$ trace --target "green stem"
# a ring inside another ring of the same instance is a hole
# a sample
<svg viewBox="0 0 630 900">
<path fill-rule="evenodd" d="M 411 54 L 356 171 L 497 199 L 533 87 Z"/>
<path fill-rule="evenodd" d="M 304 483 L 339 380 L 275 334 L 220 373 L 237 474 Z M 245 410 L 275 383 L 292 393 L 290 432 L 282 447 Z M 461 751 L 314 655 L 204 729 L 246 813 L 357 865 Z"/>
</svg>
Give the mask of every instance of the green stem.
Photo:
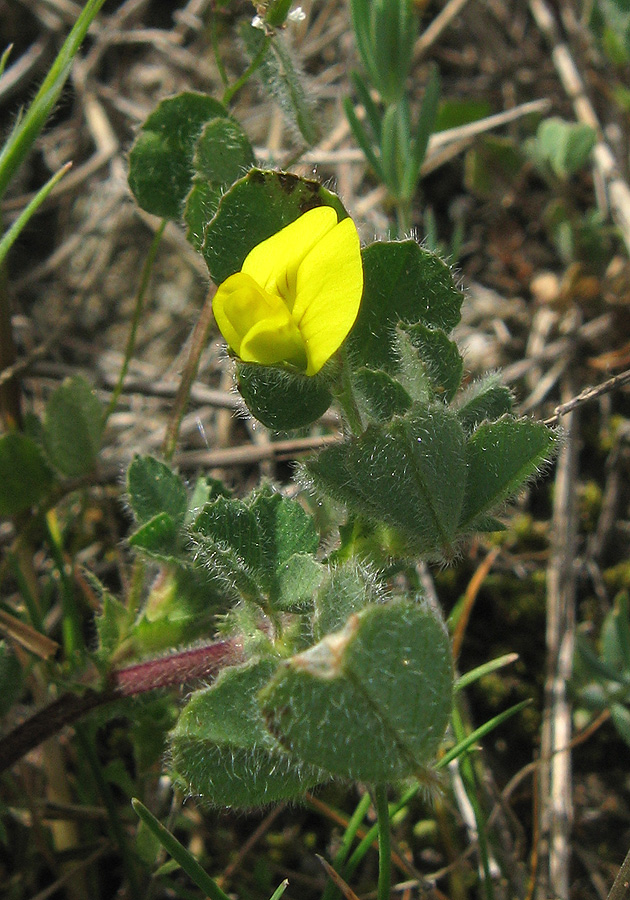
<svg viewBox="0 0 630 900">
<path fill-rule="evenodd" d="M 135 347 L 137 332 L 152 271 L 160 242 L 168 221 L 164 219 L 158 228 L 153 239 L 146 259 L 143 268 L 137 293 L 132 321 L 127 343 L 122 367 L 110 401 L 104 415 L 104 425 L 116 407 L 124 386 L 124 382 Z"/>
<path fill-rule="evenodd" d="M 231 87 L 226 89 L 221 102 L 226 106 L 229 104 L 235 95 L 246 83 L 259 67 L 263 60 L 270 45 L 270 38 L 266 37 L 259 51 L 243 74 L 240 77 Z"/>
<path fill-rule="evenodd" d="M 397 233 L 398 239 L 403 239 L 405 236 L 409 236 L 411 229 L 411 201 L 400 199 L 396 201 Z"/>
<path fill-rule="evenodd" d="M 193 331 L 189 355 L 182 376 L 176 397 L 172 415 L 168 424 L 163 446 L 163 453 L 166 460 L 170 462 L 175 451 L 182 419 L 187 405 L 191 389 L 197 373 L 201 354 L 206 345 L 208 335 L 213 321 L 212 302 L 214 291 L 210 290 Z"/>
<path fill-rule="evenodd" d="M 217 19 L 216 4 L 213 5 L 210 28 L 211 40 L 215 61 L 224 89 L 228 89 L 229 80 L 220 54 L 218 41 L 217 26 Z"/>
<path fill-rule="evenodd" d="M 351 856 L 342 873 L 344 879 L 347 883 L 372 845 L 378 834 L 378 823 L 370 828 L 357 847 Z M 402 809 L 413 799 L 420 789 L 420 785 L 416 784 L 405 793 L 396 804 L 393 805 L 390 818 Z"/>
<path fill-rule="evenodd" d="M 479 850 L 479 855 L 484 875 L 483 880 L 484 892 L 487 900 L 493 900 L 494 895 L 490 862 L 490 850 L 486 827 L 486 819 L 479 800 L 480 791 L 477 777 L 473 763 L 469 753 L 464 751 L 459 758 L 460 772 L 464 786 L 474 814 Z M 456 741 L 460 742 L 466 738 L 467 732 L 461 713 L 459 704 L 455 703 L 453 707 L 452 723 Z"/>
<path fill-rule="evenodd" d="M 357 436 L 363 433 L 365 429 L 362 417 L 355 396 L 352 381 L 352 374 L 346 351 L 342 348 L 337 355 L 339 366 L 339 373 L 337 384 L 332 387 L 335 397 L 339 404 L 351 432 Z"/>
<path fill-rule="evenodd" d="M 379 862 L 379 872 L 377 894 L 377 900 L 389 900 L 391 884 L 391 857 L 390 834 L 390 817 L 386 785 L 375 785 L 374 796 L 377 815 L 378 827 Z"/>
<path fill-rule="evenodd" d="M 346 828 L 341 845 L 333 861 L 333 868 L 338 872 L 342 872 L 356 834 L 368 811 L 371 800 L 369 793 L 366 792 L 357 806 Z M 339 894 L 339 890 L 330 879 L 322 896 L 322 900 L 334 900 Z"/>
<path fill-rule="evenodd" d="M 63 615 L 62 622 L 63 645 L 66 658 L 74 666 L 77 662 L 77 657 L 82 657 L 85 651 L 85 645 L 83 640 L 81 622 L 73 583 L 66 570 L 66 562 L 64 558 L 62 541 L 53 511 L 44 518 L 45 536 L 58 576 L 58 584 Z"/>
<path fill-rule="evenodd" d="M 37 210 L 47 198 L 53 189 L 71 167 L 72 163 L 68 162 L 57 171 L 37 193 L 3 236 L 0 242 L 0 264 L 3 264 L 6 257 L 9 251 L 26 225 Z"/>
<path fill-rule="evenodd" d="M 0 372 L 9 369 L 15 364 L 17 357 L 17 352 L 12 327 L 12 313 L 9 295 L 7 270 L 5 264 L 0 264 Z M 0 385 L 0 423 L 6 431 L 20 429 L 22 422 L 20 381 L 13 375 Z"/>
</svg>

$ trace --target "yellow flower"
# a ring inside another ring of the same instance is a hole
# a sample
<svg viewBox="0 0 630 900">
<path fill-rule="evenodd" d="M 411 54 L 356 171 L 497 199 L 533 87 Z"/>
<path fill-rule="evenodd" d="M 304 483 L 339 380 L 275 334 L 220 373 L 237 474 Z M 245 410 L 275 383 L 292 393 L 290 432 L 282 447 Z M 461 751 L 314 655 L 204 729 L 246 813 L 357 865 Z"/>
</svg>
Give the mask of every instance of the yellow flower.
<svg viewBox="0 0 630 900">
<path fill-rule="evenodd" d="M 241 360 L 268 366 L 280 365 L 310 376 L 316 374 L 343 343 L 357 317 L 363 288 L 363 274 L 358 233 L 350 218 L 338 222 L 336 211 L 330 207 L 323 206 L 312 209 L 252 250 L 245 259 L 241 271 L 227 278 L 219 287 L 213 300 L 213 310 L 218 327 L 231 349 Z"/>
</svg>

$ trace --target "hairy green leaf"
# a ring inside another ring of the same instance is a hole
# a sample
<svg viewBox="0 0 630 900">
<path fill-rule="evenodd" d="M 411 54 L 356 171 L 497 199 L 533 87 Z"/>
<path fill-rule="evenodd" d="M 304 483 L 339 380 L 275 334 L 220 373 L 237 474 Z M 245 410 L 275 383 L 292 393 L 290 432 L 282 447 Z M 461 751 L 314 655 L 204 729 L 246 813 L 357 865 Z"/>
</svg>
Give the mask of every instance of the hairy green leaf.
<svg viewBox="0 0 630 900">
<path fill-rule="evenodd" d="M 44 498 L 53 481 L 53 475 L 38 444 L 26 435 L 16 432 L 10 432 L 0 437 L 0 516 L 13 516 L 24 512 Z"/>
<path fill-rule="evenodd" d="M 357 321 L 348 338 L 348 348 L 354 362 L 395 373 L 399 362 L 396 348 L 395 331 L 400 322 L 411 324 L 421 322 L 429 327 L 440 328 L 448 333 L 459 321 L 462 295 L 455 285 L 449 269 L 437 256 L 423 249 L 414 241 L 373 243 L 363 250 L 364 275 L 365 284 L 362 304 Z"/>
<path fill-rule="evenodd" d="M 130 504 L 138 521 L 143 524 L 161 514 L 167 514 L 177 527 L 183 523 L 187 508 L 187 492 L 181 478 L 165 463 L 151 456 L 136 456 L 130 465 L 127 474 L 127 492 Z"/>
<path fill-rule="evenodd" d="M 289 754 L 279 745 L 266 728 L 257 699 L 258 692 L 269 680 L 275 668 L 273 661 L 266 660 L 224 670 L 210 688 L 197 692 L 185 707 L 171 736 L 171 757 L 176 776 L 187 791 L 199 795 L 206 803 L 231 807 L 252 807 L 299 796 L 319 781 L 327 780 L 328 774 L 302 763 L 294 754 Z"/>
<path fill-rule="evenodd" d="M 193 161 L 197 142 L 205 124 L 211 120 L 228 116 L 227 110 L 215 99 L 205 94 L 194 92 L 184 92 L 162 101 L 145 121 L 131 149 L 129 159 L 129 184 L 139 205 L 148 212 L 161 217 L 176 220 L 181 219 L 185 199 L 190 190 L 195 172 Z"/>
<path fill-rule="evenodd" d="M 475 519 L 489 511 L 520 489 L 554 454 L 557 446 L 557 433 L 543 424 L 528 420 L 517 420 L 506 416 L 497 422 L 482 424 L 469 438 L 466 445 L 466 464 L 467 472 L 466 489 L 460 524 L 462 530 L 472 527 Z"/>
<path fill-rule="evenodd" d="M 264 425 L 275 431 L 288 431 L 306 427 L 319 419 L 327 410 L 333 401 L 324 375 L 318 375 L 311 377 L 291 373 L 278 368 L 268 367 L 239 362 L 236 367 L 237 385 L 243 399 L 253 416 Z"/>
<path fill-rule="evenodd" d="M 421 772 L 434 756 L 443 737 L 450 716 L 453 675 L 449 641 L 445 627 L 435 611 L 423 604 L 396 600 L 388 604 L 370 606 L 350 618 L 345 628 L 323 639 L 319 644 L 281 664 L 268 686 L 259 693 L 269 729 L 289 752 L 336 775 L 371 782 L 388 782 Z"/>
<path fill-rule="evenodd" d="M 466 475 L 463 432 L 452 409 L 437 404 L 433 406 L 416 406 L 404 417 L 395 416 L 388 425 L 371 425 L 360 438 L 328 448 L 306 463 L 305 469 L 318 489 L 343 502 L 353 511 L 372 519 L 398 528 L 416 551 L 427 553 L 447 552 L 456 535 L 462 505 Z"/>
<path fill-rule="evenodd" d="M 64 475 L 74 477 L 85 475 L 93 470 L 101 444 L 103 425 L 103 409 L 91 386 L 81 376 L 75 376 L 66 380 L 51 396 L 46 406 L 44 421 L 44 440 L 47 453 L 54 466 Z"/>
</svg>

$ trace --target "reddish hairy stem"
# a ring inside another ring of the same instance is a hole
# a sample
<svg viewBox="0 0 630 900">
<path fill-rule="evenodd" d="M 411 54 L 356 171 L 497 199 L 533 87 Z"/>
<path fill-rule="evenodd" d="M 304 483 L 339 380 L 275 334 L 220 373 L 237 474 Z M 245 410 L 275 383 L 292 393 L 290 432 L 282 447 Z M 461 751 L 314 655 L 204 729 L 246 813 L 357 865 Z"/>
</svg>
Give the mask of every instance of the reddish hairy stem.
<svg viewBox="0 0 630 900">
<path fill-rule="evenodd" d="M 73 724 L 90 711 L 118 699 L 134 696 L 160 688 L 188 686 L 216 675 L 222 668 L 242 662 L 244 658 L 242 644 L 239 639 L 231 639 L 184 651 L 160 658 L 138 663 L 112 672 L 107 686 L 101 690 L 88 689 L 82 694 L 66 693 L 22 723 L 0 740 L 0 772 L 10 768 L 26 754 L 57 733 L 64 727 Z"/>
<path fill-rule="evenodd" d="M 138 663 L 114 672 L 112 682 L 115 688 L 123 696 L 134 696 L 158 688 L 183 686 L 195 681 L 203 680 L 217 673 L 221 668 L 243 661 L 242 644 L 238 641 L 233 639 L 218 642 L 160 658 Z"/>
</svg>

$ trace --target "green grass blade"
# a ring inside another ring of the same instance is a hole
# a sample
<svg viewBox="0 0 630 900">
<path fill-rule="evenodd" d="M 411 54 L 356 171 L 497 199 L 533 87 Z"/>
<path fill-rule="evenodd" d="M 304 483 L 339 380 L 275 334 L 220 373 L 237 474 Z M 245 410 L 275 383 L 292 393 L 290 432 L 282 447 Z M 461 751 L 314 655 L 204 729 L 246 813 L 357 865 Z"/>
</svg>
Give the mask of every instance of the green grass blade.
<svg viewBox="0 0 630 900">
<path fill-rule="evenodd" d="M 508 719 L 519 712 L 532 702 L 528 699 L 511 707 L 507 710 L 497 715 L 475 730 L 463 740 L 461 741 L 441 758 L 436 765 L 437 770 L 444 768 L 454 759 L 458 757 L 476 743 Z"/>
<path fill-rule="evenodd" d="M 344 98 L 344 110 L 353 133 L 356 140 L 364 154 L 369 164 L 381 182 L 385 184 L 385 175 L 380 161 L 377 157 L 371 145 L 367 134 L 356 114 L 349 98 Z"/>
<path fill-rule="evenodd" d="M 366 119 L 373 133 L 374 138 L 380 145 L 381 135 L 381 115 L 376 103 L 372 100 L 369 89 L 361 76 L 357 72 L 353 72 L 351 76 L 357 94 L 360 102 L 364 107 L 366 115 Z"/>
<path fill-rule="evenodd" d="M 9 44 L 5 49 L 0 57 L 0 78 L 1 78 L 6 68 L 8 60 L 13 48 L 13 44 Z"/>
<path fill-rule="evenodd" d="M 376 63 L 374 57 L 374 50 L 371 40 L 370 11 L 370 0 L 351 0 L 350 6 L 352 23 L 356 44 L 364 65 L 373 82 L 373 74 L 376 70 Z"/>
<path fill-rule="evenodd" d="M 289 883 L 288 879 L 284 879 L 275 891 L 269 900 L 280 900 L 286 889 Z"/>
<path fill-rule="evenodd" d="M 145 824 L 171 857 L 177 862 L 190 878 L 210 900 L 231 900 L 205 871 L 185 847 L 159 821 L 138 799 L 134 798 L 131 802 L 135 812 Z"/>
<path fill-rule="evenodd" d="M 343 871 L 342 876 L 347 883 L 350 878 L 378 836 L 378 823 L 371 827 L 353 853 Z M 402 796 L 398 802 L 390 806 L 389 815 L 391 821 L 398 812 L 410 802 L 417 793 L 420 788 L 419 782 L 411 788 Z"/>
<path fill-rule="evenodd" d="M 17 126 L 13 129 L 0 154 L 0 197 L 3 196 L 17 168 L 21 165 L 57 102 L 68 76 L 74 59 L 91 25 L 105 0 L 88 0 L 32 102 Z"/>
<path fill-rule="evenodd" d="M 377 811 L 378 821 L 379 871 L 377 893 L 377 900 L 389 900 L 391 888 L 391 852 L 390 815 L 387 797 L 387 785 L 377 785 L 374 790 L 375 796 L 375 806 Z"/>
<path fill-rule="evenodd" d="M 473 683 L 482 677 L 510 664 L 518 659 L 518 654 L 514 653 L 509 653 L 488 662 L 466 673 L 457 679 L 454 686 L 454 691 L 459 691 Z"/>
<path fill-rule="evenodd" d="M 67 163 L 41 188 L 5 234 L 0 241 L 0 266 L 2 265 L 11 247 L 19 235 L 30 219 L 71 166 L 71 163 Z"/>
<path fill-rule="evenodd" d="M 480 791 L 480 786 L 471 755 L 465 751 L 459 761 L 459 769 L 465 791 L 472 808 L 474 817 L 478 843 L 478 850 L 483 872 L 483 880 L 487 900 L 492 900 L 494 895 L 493 891 L 490 862 L 490 857 L 486 817 L 479 801 Z M 457 705 L 456 703 L 453 712 L 453 730 L 456 737 L 461 741 L 465 738 L 466 729 Z"/>
<path fill-rule="evenodd" d="M 333 868 L 338 872 L 342 872 L 356 834 L 368 811 L 371 801 L 370 795 L 366 792 L 359 802 L 347 826 L 343 836 L 341 845 L 333 861 Z M 329 880 L 322 896 L 322 900 L 334 900 L 339 894 L 339 890 L 333 882 Z"/>
<path fill-rule="evenodd" d="M 405 182 L 404 189 L 407 196 L 411 197 L 415 192 L 420 175 L 420 171 L 426 155 L 429 140 L 434 128 L 437 115 L 441 88 L 441 81 L 437 67 L 433 67 L 430 77 L 425 90 L 416 130 L 415 145 L 413 152 L 413 163 L 409 168 Z"/>
</svg>

